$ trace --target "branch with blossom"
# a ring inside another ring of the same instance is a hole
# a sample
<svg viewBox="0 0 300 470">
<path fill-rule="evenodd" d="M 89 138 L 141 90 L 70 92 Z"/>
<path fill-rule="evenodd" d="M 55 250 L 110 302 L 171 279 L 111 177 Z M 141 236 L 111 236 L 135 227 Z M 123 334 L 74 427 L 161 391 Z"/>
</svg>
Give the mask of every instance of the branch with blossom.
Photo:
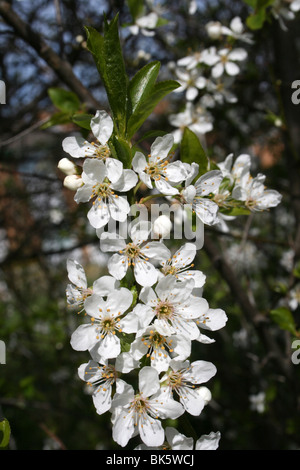
<svg viewBox="0 0 300 470">
<path fill-rule="evenodd" d="M 118 16 L 111 21 L 105 21 L 103 36 L 91 27 L 87 28 L 87 45 L 94 58 L 110 104 L 110 112 L 99 110 L 89 118 L 90 139 L 77 135 L 64 138 L 63 150 L 70 156 L 59 161 L 59 168 L 66 174 L 64 185 L 75 192 L 75 203 L 88 205 L 87 220 L 97 234 L 102 251 L 112 254 L 107 263 L 108 273 L 88 285 L 84 268 L 75 260 L 69 259 L 67 267 L 70 284 L 66 287 L 68 304 L 82 314 L 82 322 L 71 335 L 71 344 L 75 351 L 87 351 L 89 358 L 78 370 L 79 377 L 92 388 L 92 398 L 97 414 L 111 413 L 112 439 L 122 447 L 126 447 L 131 439 L 139 435 L 142 443 L 137 449 L 169 446 L 173 449 L 192 449 L 194 444 L 177 430 L 165 425 L 167 419 L 176 420 L 184 414 L 199 416 L 212 396 L 206 385 L 217 373 L 215 365 L 200 358 L 191 363 L 191 355 L 196 343 L 209 344 L 215 339 L 206 335 L 225 327 L 228 317 L 222 308 L 212 309 L 203 294 L 206 276 L 194 263 L 198 247 L 197 231 L 190 230 L 194 237 L 183 241 L 175 251 L 166 242 L 171 239 L 171 216 L 161 215 L 153 221 L 148 219 L 155 201 L 160 199 L 169 207 L 181 207 L 183 222 L 191 227 L 219 224 L 224 216 L 235 216 L 266 210 L 279 204 L 281 196 L 277 191 L 264 188 L 264 175 L 251 176 L 249 155 L 240 155 L 234 160 L 231 153 L 222 164 L 213 166 L 206 154 L 196 133 L 186 126 L 179 146 L 172 133 L 162 133 L 152 141 L 148 155 L 134 137 L 155 107 L 165 95 L 177 89 L 182 91 L 188 87 L 173 80 L 157 82 L 160 62 L 149 62 L 130 79 L 126 74 L 118 33 Z M 213 66 L 212 78 L 219 78 L 224 71 L 233 77 L 239 69 L 235 62 L 245 59 L 245 52 L 220 49 L 206 53 L 205 63 Z M 221 433 L 217 431 L 201 437 L 195 443 L 196 450 L 217 449 Z M 241 38 L 244 32 L 236 20 L 221 33 Z M 195 63 L 185 59 L 184 63 L 191 74 Z M 187 95 L 188 101 L 198 93 L 194 87 Z M 139 215 L 131 214 L 133 204 L 140 209 Z M 193 76 L 200 90 L 204 82 Z M 141 187 L 146 194 L 139 201 L 138 196 Z M 126 234 L 119 229 L 125 225 Z M 184 74 L 177 74 L 183 80 Z"/>
</svg>

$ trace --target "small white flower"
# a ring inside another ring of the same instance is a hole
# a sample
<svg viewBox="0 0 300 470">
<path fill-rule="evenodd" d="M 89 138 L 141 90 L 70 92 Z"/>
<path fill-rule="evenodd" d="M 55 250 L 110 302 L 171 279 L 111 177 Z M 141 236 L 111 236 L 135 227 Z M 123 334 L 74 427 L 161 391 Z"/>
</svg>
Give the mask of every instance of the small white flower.
<svg viewBox="0 0 300 470">
<path fill-rule="evenodd" d="M 222 171 L 217 170 L 211 170 L 203 175 L 192 185 L 190 185 L 181 191 L 181 195 L 186 203 L 191 204 L 197 216 L 204 224 L 211 225 L 218 223 L 218 212 L 219 208 L 218 204 L 208 197 L 212 194 L 217 194 L 219 190 L 219 187 L 223 179 Z"/>
<path fill-rule="evenodd" d="M 191 295 L 194 288 L 194 280 L 177 281 L 175 276 L 171 275 L 167 275 L 158 281 L 155 290 L 150 287 L 144 287 L 141 291 L 139 298 L 142 303 L 137 304 L 133 311 L 139 322 L 139 328 L 144 328 L 148 326 L 154 318 L 156 330 L 164 336 L 170 336 L 176 334 L 182 335 L 192 340 L 198 338 L 199 332 L 196 320 L 207 312 L 209 307 L 207 302 L 204 298 Z"/>
<path fill-rule="evenodd" d="M 206 382 L 212 378 L 216 373 L 216 367 L 210 362 L 199 360 L 192 363 L 185 361 L 171 360 L 169 365 L 170 367 L 169 371 L 161 378 L 162 387 L 166 387 L 171 395 L 175 392 L 178 396 L 180 401 L 187 412 L 194 416 L 199 416 L 207 402 L 206 400 L 202 399 L 201 394 L 198 393 L 196 386 Z"/>
<path fill-rule="evenodd" d="M 136 19 L 135 24 L 129 26 L 129 29 L 132 34 L 135 35 L 139 34 L 139 32 L 146 36 L 150 36 L 150 37 L 155 35 L 155 29 L 159 18 L 156 12 L 151 12 L 147 15 L 143 16 Z"/>
<path fill-rule="evenodd" d="M 84 161 L 83 168 L 82 179 L 84 184 L 77 190 L 74 199 L 77 203 L 84 202 L 94 199 L 93 204 L 87 215 L 92 226 L 97 229 L 105 226 L 111 218 L 120 222 L 125 221 L 129 212 L 130 208 L 129 204 L 126 198 L 118 195 L 114 191 L 125 192 L 135 186 L 137 182 L 137 176 L 132 170 L 128 169 L 123 170 L 120 178 L 113 183 L 111 178 L 114 171 L 112 168 L 106 166 L 102 161 L 88 158 Z"/>
<path fill-rule="evenodd" d="M 178 92 L 185 92 L 186 99 L 189 101 L 193 101 L 198 95 L 200 90 L 204 89 L 206 85 L 206 79 L 200 74 L 198 69 L 184 70 L 180 68 L 175 68 L 175 72 L 177 76 L 177 80 L 181 86 L 173 91 Z"/>
<path fill-rule="evenodd" d="M 108 270 L 111 275 L 120 280 L 124 278 L 129 268 L 132 267 L 135 278 L 138 284 L 142 286 L 152 286 L 157 280 L 158 276 L 158 272 L 154 265 L 148 260 L 152 260 L 166 259 L 169 254 L 168 248 L 162 243 L 158 241 L 147 242 L 151 229 L 151 224 L 146 221 L 140 221 L 131 225 L 129 229 L 129 235 L 131 242 L 127 243 L 124 238 L 115 233 L 102 233 L 100 239 L 101 249 L 105 252 L 117 252 L 108 260 Z"/>
<path fill-rule="evenodd" d="M 233 77 L 224 76 L 217 79 L 217 81 L 211 80 L 207 80 L 207 93 L 202 98 L 202 102 L 206 107 L 210 108 L 216 105 L 222 105 L 226 103 L 232 104 L 237 102 L 237 98 L 231 90 L 233 83 Z"/>
<path fill-rule="evenodd" d="M 103 276 L 95 281 L 91 287 L 88 287 L 86 275 L 84 270 L 81 264 L 75 260 L 71 259 L 67 259 L 67 267 L 68 277 L 70 282 L 67 286 L 66 292 L 68 304 L 73 307 L 79 308 L 79 314 L 84 310 L 84 303 L 87 297 L 88 297 L 94 292 L 101 296 L 106 296 L 111 291 L 119 286 L 119 282 L 114 278 L 110 276 Z"/>
<path fill-rule="evenodd" d="M 187 127 L 192 131 L 199 137 L 200 137 L 211 131 L 213 128 L 213 118 L 210 112 L 206 111 L 208 110 L 202 106 L 196 105 L 190 102 L 187 102 L 186 107 L 183 111 L 176 114 L 171 114 L 169 117 L 169 121 L 171 125 L 177 128 L 173 133 L 175 143 L 179 143 L 181 141 L 184 130 Z"/>
<path fill-rule="evenodd" d="M 112 400 L 112 388 L 113 384 L 118 382 L 119 378 L 119 372 L 128 373 L 137 366 L 137 362 L 132 359 L 128 353 L 122 353 L 117 357 L 114 365 L 106 363 L 105 364 L 101 364 L 93 360 L 91 360 L 87 363 L 81 365 L 78 369 L 78 374 L 81 379 L 87 382 L 87 383 L 92 389 L 92 397 L 97 413 L 101 415 L 110 409 Z M 126 367 L 123 366 L 126 361 Z"/>
<path fill-rule="evenodd" d="M 104 162 L 110 172 L 110 177 L 112 182 L 116 182 L 122 175 L 123 165 L 119 160 L 112 158 L 108 143 L 113 131 L 113 121 L 106 111 L 98 110 L 95 115 L 91 120 L 91 129 L 94 136 L 97 139 L 98 143 L 93 142 L 91 143 L 79 136 L 73 136 L 65 138 L 62 144 L 64 151 L 74 158 L 96 158 Z"/>
<path fill-rule="evenodd" d="M 202 61 L 213 68 L 211 72 L 213 78 L 219 78 L 225 73 L 231 76 L 236 76 L 240 71 L 240 67 L 235 63 L 244 61 L 247 57 L 247 51 L 242 48 L 238 48 L 234 49 L 222 48 L 224 49 L 217 50 L 211 49 L 209 54 L 206 54 Z"/>
<path fill-rule="evenodd" d="M 231 37 L 237 40 L 240 40 L 250 44 L 254 44 L 253 43 L 252 35 L 246 32 L 245 31 L 245 27 L 240 17 L 237 16 L 232 19 L 230 23 L 229 28 L 225 26 L 222 26 L 222 33 Z"/>
<path fill-rule="evenodd" d="M 188 71 L 197 67 L 200 62 L 201 64 L 202 58 L 202 52 L 198 51 L 196 52 L 188 55 L 182 58 L 177 61 L 177 65 L 180 67 L 185 67 Z"/>
<path fill-rule="evenodd" d="M 189 338 L 181 335 L 163 335 L 156 330 L 156 320 L 154 324 L 147 327 L 136 334 L 136 338 L 132 343 L 130 349 L 130 353 L 135 360 L 138 360 L 144 357 L 149 358 L 151 367 L 154 367 L 159 373 L 167 370 L 171 359 L 175 357 L 179 360 L 185 360 L 191 354 L 191 342 Z"/>
<path fill-rule="evenodd" d="M 230 181 L 236 185 L 243 187 L 248 183 L 249 178 L 249 174 L 251 166 L 251 159 L 250 155 L 246 154 L 242 154 L 237 157 L 233 164 L 233 154 L 229 154 L 223 162 L 218 163 L 218 166 L 221 170 L 224 178 L 229 178 Z"/>
<path fill-rule="evenodd" d="M 289 306 L 293 311 L 297 309 L 300 304 L 300 284 L 297 284 L 289 293 L 289 300 L 288 302 Z"/>
<path fill-rule="evenodd" d="M 247 181 L 242 184 L 244 185 L 238 185 L 232 190 L 232 195 L 235 199 L 243 201 L 248 209 L 252 211 L 263 211 L 276 206 L 281 202 L 282 196 L 278 191 L 270 189 L 266 189 L 264 183 L 266 176 L 262 174 L 258 174 L 255 178 L 252 178 L 249 173 Z"/>
<path fill-rule="evenodd" d="M 132 386 L 125 383 L 118 384 L 116 393 L 112 402 L 112 407 L 113 439 L 122 447 L 126 446 L 129 440 L 139 433 L 142 440 L 147 446 L 159 446 L 164 443 L 165 433 L 159 418 L 164 419 L 168 418 L 175 419 L 183 414 L 184 410 L 180 403 L 172 399 L 168 393 L 163 393 L 160 389 L 158 373 L 154 368 L 146 366 L 141 369 L 139 373 L 139 392 L 135 394 Z"/>
<path fill-rule="evenodd" d="M 178 190 L 173 186 L 183 181 L 185 177 L 185 172 L 184 167 L 181 161 L 169 163 L 167 159 L 170 151 L 174 143 L 174 139 L 172 134 L 166 134 L 165 136 L 156 138 L 152 145 L 147 160 L 144 154 L 140 152 L 136 152 L 132 162 L 132 166 L 143 182 L 148 188 L 153 189 L 152 182 L 153 180 L 156 188 L 162 195 L 173 195 L 178 194 Z"/>
<path fill-rule="evenodd" d="M 129 313 L 125 314 L 132 304 L 133 296 L 131 292 L 126 288 L 122 287 L 108 293 L 106 300 L 99 295 L 94 293 L 85 300 L 84 307 L 86 312 L 90 317 L 90 323 L 86 323 L 79 326 L 73 333 L 71 337 L 71 345 L 76 351 L 95 350 L 103 360 L 117 357 L 121 351 L 120 339 L 118 335 L 123 332 L 128 333 L 136 332 L 136 322 Z"/>
<path fill-rule="evenodd" d="M 250 404 L 250 409 L 257 411 L 258 413 L 262 413 L 265 411 L 266 403 L 266 395 L 263 391 L 256 394 L 251 395 L 249 396 Z"/>
<path fill-rule="evenodd" d="M 177 250 L 173 256 L 168 258 L 166 261 L 162 260 L 161 263 L 161 273 L 165 276 L 170 274 L 176 277 L 177 280 L 193 279 L 195 284 L 194 285 L 195 288 L 201 288 L 205 283 L 206 277 L 201 271 L 192 269 L 190 268 L 194 268 L 193 261 L 196 255 L 196 246 L 192 243 L 185 243 L 181 248 Z"/>
</svg>

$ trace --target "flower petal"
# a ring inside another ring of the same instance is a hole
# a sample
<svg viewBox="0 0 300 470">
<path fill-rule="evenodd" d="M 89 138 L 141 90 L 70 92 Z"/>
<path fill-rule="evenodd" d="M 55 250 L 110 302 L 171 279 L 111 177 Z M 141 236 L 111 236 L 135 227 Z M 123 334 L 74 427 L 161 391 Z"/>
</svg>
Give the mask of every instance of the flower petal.
<svg viewBox="0 0 300 470">
<path fill-rule="evenodd" d="M 151 155 L 149 159 L 149 161 L 154 162 L 158 162 L 165 159 L 168 155 L 174 143 L 174 138 L 172 134 L 166 134 L 166 135 L 161 137 L 161 136 L 157 137 L 151 146 Z"/>
<path fill-rule="evenodd" d="M 157 281 L 158 273 L 157 269 L 149 262 L 139 258 L 135 260 L 134 269 L 134 275 L 137 282 L 139 284 L 142 286 L 151 286 Z"/>
<path fill-rule="evenodd" d="M 95 151 L 89 143 L 83 138 L 79 136 L 71 136 L 65 138 L 62 143 L 63 150 L 67 153 L 74 158 L 83 158 L 95 155 Z"/>
<path fill-rule="evenodd" d="M 106 111 L 102 110 L 98 110 L 95 115 L 91 120 L 91 129 L 94 135 L 101 144 L 104 145 L 106 144 L 111 136 L 113 129 L 113 122 L 111 118 L 107 113 Z"/>
<path fill-rule="evenodd" d="M 119 280 L 123 279 L 126 274 L 128 268 L 128 264 L 127 257 L 123 255 L 119 255 L 117 252 L 116 254 L 112 255 L 108 262 L 108 270 L 110 274 L 114 277 Z"/>
<path fill-rule="evenodd" d="M 116 357 L 120 354 L 121 350 L 120 342 L 119 338 L 115 335 L 109 333 L 101 340 L 99 345 L 98 352 L 103 359 L 115 358 Z"/>
<path fill-rule="evenodd" d="M 87 281 L 85 272 L 82 266 L 77 261 L 72 259 L 68 259 L 67 261 L 67 265 L 68 277 L 69 279 L 75 286 L 83 288 L 87 288 Z"/>
<path fill-rule="evenodd" d="M 159 375 L 157 371 L 153 368 L 149 366 L 145 366 L 140 370 L 139 375 L 139 389 L 141 393 L 144 397 L 148 397 L 156 393 L 160 388 L 159 379 Z"/>
</svg>

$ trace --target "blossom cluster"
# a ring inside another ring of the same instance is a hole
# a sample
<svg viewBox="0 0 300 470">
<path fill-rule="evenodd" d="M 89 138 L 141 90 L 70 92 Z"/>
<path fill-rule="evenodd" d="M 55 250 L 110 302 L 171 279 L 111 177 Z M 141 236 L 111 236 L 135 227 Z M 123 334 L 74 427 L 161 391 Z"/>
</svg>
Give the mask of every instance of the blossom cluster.
<svg viewBox="0 0 300 470">
<path fill-rule="evenodd" d="M 177 113 L 171 114 L 169 118 L 170 124 L 176 128 L 173 132 L 176 143 L 181 140 L 183 128 L 187 126 L 201 138 L 213 129 L 214 125 L 213 109 L 217 106 L 236 103 L 237 98 L 233 91 L 235 79 L 241 72 L 248 55 L 247 49 L 236 44 L 240 42 L 248 45 L 253 43 L 252 35 L 246 31 L 243 23 L 240 17 L 234 17 L 227 27 L 216 21 L 211 21 L 206 24 L 205 28 L 211 44 L 207 47 L 193 52 L 188 55 L 177 60 L 176 64 L 169 64 L 181 86 L 174 92 L 184 94 L 186 101 L 184 109 Z"/>
<path fill-rule="evenodd" d="M 91 130 L 96 142 L 89 142 L 80 136 L 66 137 L 63 142 L 63 150 L 79 163 L 63 158 L 59 163 L 59 168 L 66 173 L 64 184 L 75 191 L 74 199 L 78 204 L 92 202 L 87 214 L 88 221 L 98 234 L 102 251 L 111 254 L 107 264 L 108 273 L 89 285 L 83 266 L 75 260 L 68 259 L 67 268 L 70 283 L 67 287 L 67 302 L 83 314 L 84 320 L 71 335 L 71 344 L 75 351 L 89 351 L 90 360 L 79 367 L 79 377 L 92 387 L 92 399 L 98 414 L 111 413 L 112 437 L 122 447 L 126 446 L 131 438 L 139 434 L 144 446 L 159 447 L 173 439 L 176 430 L 164 430 L 162 419 L 178 419 L 184 412 L 198 417 L 212 396 L 205 385 L 216 373 L 216 367 L 211 362 L 200 360 L 190 361 L 193 342 L 208 344 L 215 340 L 205 334 L 223 328 L 228 320 L 224 310 L 211 308 L 202 294 L 206 279 L 205 273 L 193 267 L 197 249 L 193 242 L 185 242 L 174 252 L 166 245 L 165 236 L 171 228 L 171 220 L 166 226 L 164 216 L 156 221 L 156 229 L 161 235 L 158 240 L 151 240 L 153 229 L 151 222 L 137 218 L 130 222 L 127 239 L 116 232 L 103 231 L 110 220 L 121 222 L 128 218 L 132 196 L 140 185 L 149 190 L 150 197 L 159 195 L 170 202 L 174 200 L 183 207 L 188 203 L 198 218 L 205 224 L 212 225 L 219 222 L 218 212 L 235 200 L 252 210 L 263 210 L 279 204 L 280 194 L 264 188 L 262 175 L 252 178 L 250 174 L 250 156 L 240 155 L 233 164 L 233 156 L 229 155 L 218 168 L 199 175 L 199 165 L 186 163 L 172 157 L 174 137 L 171 133 L 155 139 L 147 156 L 141 151 L 135 151 L 131 168 L 124 168 L 122 163 L 112 156 L 109 144 L 113 131 L 113 120 L 106 111 L 98 110 L 91 121 Z M 213 449 L 220 437 L 219 432 L 202 438 L 204 448 L 210 441 Z M 134 373 L 138 376 L 138 390 L 134 389 L 130 382 Z"/>
</svg>

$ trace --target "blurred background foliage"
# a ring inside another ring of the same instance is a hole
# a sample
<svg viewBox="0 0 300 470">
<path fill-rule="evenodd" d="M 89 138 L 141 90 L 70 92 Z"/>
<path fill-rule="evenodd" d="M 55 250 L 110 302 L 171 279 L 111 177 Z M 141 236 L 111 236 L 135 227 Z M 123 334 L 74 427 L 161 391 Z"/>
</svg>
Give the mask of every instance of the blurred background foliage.
<svg viewBox="0 0 300 470">
<path fill-rule="evenodd" d="M 117 449 L 111 438 L 110 414 L 98 416 L 84 384 L 77 376 L 78 365 L 89 360 L 87 354 L 72 351 L 70 337 L 79 321 L 77 313 L 67 308 L 65 294 L 67 281 L 66 260 L 70 255 L 83 264 L 90 282 L 106 272 L 107 257 L 99 251 L 99 241 L 87 224 L 86 206 L 76 206 L 72 193 L 63 187 L 63 176 L 57 169 L 57 163 L 64 156 L 61 145 L 63 138 L 79 130 L 52 104 L 48 88 L 59 87 L 75 92 L 70 81 L 66 81 L 42 57 L 35 46 L 38 38 L 34 35 L 25 40 L 1 12 L 8 2 L 14 11 L 65 63 L 69 63 L 81 85 L 79 100 L 85 112 L 93 113 L 97 109 L 107 109 L 107 99 L 90 53 L 86 50 L 84 25 L 92 26 L 101 32 L 104 15 L 109 19 L 119 11 L 122 43 L 127 72 L 129 76 L 152 59 L 161 61 L 160 79 L 170 78 L 173 69 L 169 65 L 193 50 L 209 45 L 204 25 L 212 19 L 227 24 L 237 15 L 245 21 L 252 11 L 247 2 L 225 0 L 199 1 L 197 13 L 189 14 L 189 2 L 160 2 L 162 23 L 154 37 L 129 35 L 127 25 L 134 22 L 126 1 L 95 0 L 0 1 L 0 77 L 6 84 L 6 104 L 1 106 L 0 181 L 0 339 L 6 342 L 6 365 L 0 365 L 0 417 L 8 420 L 11 428 L 10 449 Z M 238 218 L 230 222 L 230 231 L 220 235 L 214 227 L 207 227 L 204 247 L 198 254 L 196 264 L 207 276 L 204 294 L 212 308 L 223 308 L 229 317 L 226 327 L 209 335 L 216 341 L 209 345 L 195 344 L 192 358 L 209 360 L 216 365 L 218 372 L 208 385 L 212 393 L 212 400 L 199 417 L 190 420 L 197 436 L 221 430 L 220 449 L 245 450 L 271 449 L 276 450 L 298 449 L 300 444 L 299 393 L 300 366 L 291 362 L 294 333 L 280 327 L 270 316 L 271 311 L 286 303 L 290 290 L 300 279 L 296 268 L 300 251 L 299 107 L 290 104 L 291 81 L 299 79 L 299 18 L 289 22 L 287 31 L 282 31 L 273 18 L 261 27 L 253 31 L 255 43 L 247 48 L 249 56 L 245 69 L 235 84 L 238 103 L 214 110 L 214 129 L 206 135 L 208 152 L 213 162 L 222 161 L 230 152 L 252 154 L 255 173 L 261 171 L 267 176 L 267 186 L 283 193 L 283 203 L 269 212 Z M 173 131 L 167 116 L 183 107 L 182 96 L 171 94 L 159 104 L 140 133 L 156 129 Z M 299 306 L 292 312 L 296 333 L 300 325 Z M 191 436 L 191 429 L 183 422 L 183 433 Z M 138 442 L 133 439 L 128 446 L 133 448 Z M 293 159 L 289 156 L 293 142 Z"/>
</svg>

